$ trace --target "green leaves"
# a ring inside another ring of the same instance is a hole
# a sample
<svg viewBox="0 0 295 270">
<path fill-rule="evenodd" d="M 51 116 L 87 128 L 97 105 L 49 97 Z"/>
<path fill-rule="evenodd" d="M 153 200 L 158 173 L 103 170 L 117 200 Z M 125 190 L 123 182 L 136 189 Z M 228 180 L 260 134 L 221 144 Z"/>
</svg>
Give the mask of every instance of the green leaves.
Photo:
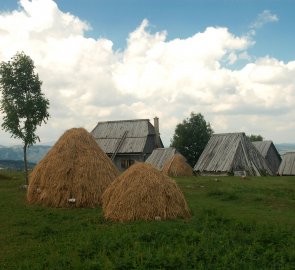
<svg viewBox="0 0 295 270">
<path fill-rule="evenodd" d="M 263 137 L 260 135 L 256 135 L 252 134 L 249 136 L 247 136 L 251 142 L 259 141 L 263 141 Z"/>
<path fill-rule="evenodd" d="M 171 146 L 174 147 L 182 154 L 187 158 L 188 163 L 193 167 L 200 156 L 205 147 L 213 133 L 210 124 L 206 122 L 202 114 L 196 114 L 192 112 L 189 118 L 187 118 L 181 123 L 176 126 L 175 133 L 173 137 L 171 142 Z"/>
<path fill-rule="evenodd" d="M 49 118 L 49 114 L 47 111 L 49 107 L 49 102 L 41 91 L 42 82 L 39 80 L 39 76 L 34 71 L 35 67 L 32 59 L 22 52 L 16 54 L 11 61 L 0 63 L 0 89 L 2 94 L 2 98 L 0 104 L 0 111 L 4 114 L 2 128 L 11 133 L 12 137 L 21 139 L 25 145 L 32 145 L 40 138 L 35 134 L 37 126 L 39 126 Z"/>
<path fill-rule="evenodd" d="M 0 89 L 2 94 L 2 98 L 0 102 L 0 111 L 4 114 L 2 126 L 3 129 L 11 133 L 12 137 L 17 138 L 22 140 L 24 144 L 24 159 L 26 178 L 26 184 L 28 184 L 28 179 L 26 155 L 27 147 L 34 144 L 39 138 L 36 134 L 37 125 L 38 127 L 49 118 L 48 107 L 49 109 L 49 101 L 41 91 L 42 82 L 39 80 L 39 76 L 34 71 L 35 67 L 32 59 L 22 52 L 16 54 L 11 61 L 5 62 L 1 62 L 0 67 Z"/>
</svg>

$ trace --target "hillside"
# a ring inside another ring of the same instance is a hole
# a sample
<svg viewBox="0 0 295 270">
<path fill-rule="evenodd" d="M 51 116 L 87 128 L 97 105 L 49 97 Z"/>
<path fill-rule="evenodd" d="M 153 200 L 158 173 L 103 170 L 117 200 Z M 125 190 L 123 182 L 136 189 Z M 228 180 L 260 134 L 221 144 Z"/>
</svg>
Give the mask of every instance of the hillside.
<svg viewBox="0 0 295 270">
<path fill-rule="evenodd" d="M 14 146 L 10 147 L 0 146 L 0 160 L 8 160 L 12 161 L 23 160 L 23 146 Z M 45 155 L 49 150 L 52 146 L 44 145 L 35 145 L 33 146 L 28 148 L 27 154 L 27 158 L 28 162 L 34 163 L 38 163 Z"/>
<path fill-rule="evenodd" d="M 0 169 L 6 169 L 19 170 L 23 170 L 24 168 L 24 164 L 23 160 L 0 160 Z M 37 164 L 29 162 L 28 164 L 28 168 L 31 169 Z"/>
<path fill-rule="evenodd" d="M 276 147 L 278 151 L 281 155 L 287 152 L 295 152 L 295 144 L 289 143 L 282 143 L 280 144 L 275 144 Z"/>
</svg>

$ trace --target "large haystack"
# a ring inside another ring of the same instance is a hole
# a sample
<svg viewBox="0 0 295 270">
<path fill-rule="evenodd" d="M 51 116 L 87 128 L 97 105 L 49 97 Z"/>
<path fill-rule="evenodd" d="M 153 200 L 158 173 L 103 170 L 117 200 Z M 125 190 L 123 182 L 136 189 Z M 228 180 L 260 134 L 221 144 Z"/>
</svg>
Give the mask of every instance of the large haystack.
<svg viewBox="0 0 295 270">
<path fill-rule="evenodd" d="M 173 157 L 164 164 L 162 172 L 167 175 L 173 177 L 189 176 L 193 176 L 193 171 L 190 165 L 187 163 L 185 158 L 180 154 L 175 154 Z"/>
<path fill-rule="evenodd" d="M 121 175 L 107 188 L 102 197 L 102 201 L 104 216 L 107 220 L 120 221 L 120 222 L 138 220 L 159 220 L 174 219 L 178 217 L 188 218 L 190 215 L 188 207 L 184 197 L 176 182 L 160 172 L 150 164 L 144 163 L 136 163 Z"/>
<path fill-rule="evenodd" d="M 40 203 L 43 205 L 55 207 L 94 207 L 101 202 L 101 195 L 107 187 L 119 174 L 116 168 L 108 157 L 99 147 L 91 135 L 84 128 L 74 128 L 65 132 L 42 160 L 38 164 L 31 173 L 27 196 L 28 203 Z"/>
</svg>

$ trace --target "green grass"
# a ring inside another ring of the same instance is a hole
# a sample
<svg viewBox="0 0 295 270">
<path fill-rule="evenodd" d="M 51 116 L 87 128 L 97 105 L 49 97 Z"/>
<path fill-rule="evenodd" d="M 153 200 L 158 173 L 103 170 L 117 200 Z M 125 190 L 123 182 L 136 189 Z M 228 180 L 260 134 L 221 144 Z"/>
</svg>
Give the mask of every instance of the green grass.
<svg viewBox="0 0 295 270">
<path fill-rule="evenodd" d="M 141 222 L 134 222 L 123 224 L 104 221 L 101 209 L 56 209 L 26 204 L 25 192 L 18 188 L 24 181 L 21 174 L 11 173 L 0 174 L 0 269 L 194 269 L 295 269 L 295 177 L 255 177 L 245 180 L 235 177 L 196 177 L 176 179 L 184 193 L 192 213 L 192 218 L 188 220 Z"/>
</svg>

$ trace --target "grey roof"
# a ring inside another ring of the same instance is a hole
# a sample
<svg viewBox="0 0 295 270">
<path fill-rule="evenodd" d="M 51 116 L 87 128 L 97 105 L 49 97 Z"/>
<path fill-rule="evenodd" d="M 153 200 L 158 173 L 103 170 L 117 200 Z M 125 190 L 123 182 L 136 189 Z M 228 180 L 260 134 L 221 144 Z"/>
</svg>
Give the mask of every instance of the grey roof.
<svg viewBox="0 0 295 270">
<path fill-rule="evenodd" d="M 147 139 L 146 137 L 141 137 L 137 138 L 126 138 L 123 143 L 118 152 L 119 153 L 136 153 L 143 152 L 144 147 Z M 102 150 L 106 153 L 114 153 L 115 150 L 120 140 L 120 138 L 95 138 L 96 141 L 99 145 Z"/>
<path fill-rule="evenodd" d="M 271 175 L 273 174 L 266 161 L 245 135 L 245 133 L 226 133 L 222 134 L 214 134 L 210 139 L 194 168 L 194 171 L 198 172 L 223 173 L 232 173 L 235 171 L 246 171 L 248 175 L 260 175 L 265 173 Z"/>
<path fill-rule="evenodd" d="M 114 153 L 116 148 L 123 136 L 127 130 L 127 134 L 117 154 L 124 153 L 140 153 L 144 151 L 150 135 L 155 136 L 155 130 L 153 126 L 148 119 L 137 119 L 135 120 L 126 120 L 112 121 L 98 122 L 97 126 L 90 132 L 96 141 L 105 153 Z"/>
<path fill-rule="evenodd" d="M 176 153 L 176 149 L 171 147 L 167 148 L 158 148 L 154 149 L 152 153 L 145 162 L 151 164 L 159 170 L 162 170 L 164 165 L 166 161 L 170 160 Z"/>
<path fill-rule="evenodd" d="M 253 142 L 253 144 L 262 155 L 265 158 L 274 174 L 276 174 L 280 165 L 281 161 L 282 160 L 280 155 L 272 141 L 256 141 L 258 142 Z"/>
<path fill-rule="evenodd" d="M 272 141 L 256 141 L 251 143 L 253 143 L 253 144 L 262 155 L 264 157 L 266 157 L 269 149 L 271 147 L 272 143 Z"/>
<path fill-rule="evenodd" d="M 288 152 L 282 155 L 282 161 L 281 163 L 278 171 L 279 175 L 295 175 L 295 152 Z"/>
</svg>

